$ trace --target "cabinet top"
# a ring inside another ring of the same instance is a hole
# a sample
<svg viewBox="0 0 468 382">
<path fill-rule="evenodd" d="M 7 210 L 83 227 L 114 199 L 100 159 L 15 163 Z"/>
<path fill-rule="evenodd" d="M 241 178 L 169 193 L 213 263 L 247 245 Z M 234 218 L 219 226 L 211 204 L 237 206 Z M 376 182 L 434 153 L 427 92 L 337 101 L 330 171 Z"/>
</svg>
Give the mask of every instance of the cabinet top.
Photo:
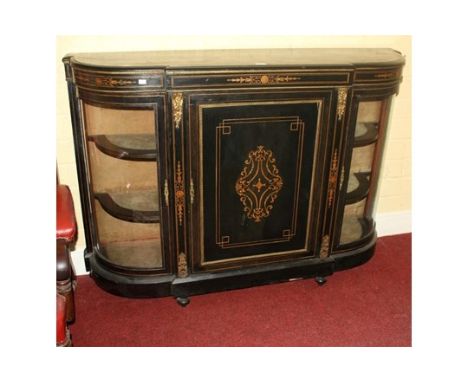
<svg viewBox="0 0 468 382">
<path fill-rule="evenodd" d="M 285 49 L 197 50 L 151 51 L 95 53 L 86 53 L 70 54 L 64 57 L 64 61 L 69 61 L 74 65 L 80 65 L 101 68 L 150 68 L 171 70 L 195 68 L 241 68 L 284 67 L 303 68 L 314 67 L 340 67 L 345 66 L 358 67 L 381 66 L 399 66 L 404 64 L 404 57 L 398 52 L 392 49 L 384 48 L 319 48 L 315 49 Z"/>
</svg>

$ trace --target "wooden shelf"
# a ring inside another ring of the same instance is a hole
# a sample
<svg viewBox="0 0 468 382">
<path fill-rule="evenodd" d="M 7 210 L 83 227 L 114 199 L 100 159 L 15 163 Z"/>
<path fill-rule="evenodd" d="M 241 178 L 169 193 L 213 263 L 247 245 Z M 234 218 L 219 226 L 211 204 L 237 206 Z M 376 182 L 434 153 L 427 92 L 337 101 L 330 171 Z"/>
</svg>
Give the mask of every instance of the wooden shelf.
<svg viewBox="0 0 468 382">
<path fill-rule="evenodd" d="M 362 217 L 350 216 L 345 216 L 343 220 L 340 239 L 340 245 L 344 245 L 361 240 L 368 235 L 371 231 L 373 227 L 371 220 L 367 218 Z"/>
<path fill-rule="evenodd" d="M 103 256 L 110 262 L 118 266 L 137 269 L 155 269 L 162 267 L 162 262 L 161 241 L 158 237 L 154 239 L 134 241 L 111 242 L 102 244 L 100 249 Z"/>
<path fill-rule="evenodd" d="M 89 140 L 95 143 L 97 148 L 104 153 L 108 155 L 119 159 L 139 161 L 154 161 L 157 159 L 156 140 L 155 135 L 151 134 L 113 134 L 111 135 L 97 135 L 89 136 Z"/>
<path fill-rule="evenodd" d="M 356 127 L 353 147 L 358 147 L 365 146 L 373 143 L 377 141 L 378 137 L 378 123 L 362 123 L 358 122 Z"/>
<path fill-rule="evenodd" d="M 349 180 L 347 189 L 347 193 L 345 197 L 345 204 L 351 204 L 356 203 L 363 199 L 367 197 L 369 189 L 370 183 L 370 178 L 371 172 L 359 172 L 357 173 L 352 173 Z"/>
<path fill-rule="evenodd" d="M 132 222 L 147 223 L 155 223 L 160 222 L 159 199 L 157 191 L 134 191 L 132 192 L 98 193 L 95 194 L 95 198 L 99 201 L 103 209 L 112 216 L 119 219 Z"/>
</svg>

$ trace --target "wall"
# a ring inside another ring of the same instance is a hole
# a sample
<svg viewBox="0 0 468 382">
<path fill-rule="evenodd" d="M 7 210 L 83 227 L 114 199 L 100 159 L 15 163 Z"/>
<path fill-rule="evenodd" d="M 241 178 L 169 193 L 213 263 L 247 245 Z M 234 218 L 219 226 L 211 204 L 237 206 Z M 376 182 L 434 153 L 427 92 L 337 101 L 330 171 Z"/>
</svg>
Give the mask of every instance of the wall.
<svg viewBox="0 0 468 382">
<path fill-rule="evenodd" d="M 233 36 L 169 36 L 165 35 L 155 36 L 116 36 L 58 36 L 56 43 L 56 93 L 57 165 L 61 182 L 69 185 L 73 194 L 77 216 L 79 233 L 83 232 L 83 227 L 74 155 L 72 133 L 65 76 L 61 59 L 65 54 L 73 52 L 151 50 L 202 49 L 259 48 L 287 48 L 334 47 L 386 47 L 398 50 L 406 57 L 406 64 L 403 71 L 403 80 L 398 97 L 395 98 L 383 167 L 383 175 L 380 186 L 377 213 L 377 228 L 380 235 L 411 231 L 411 92 L 412 42 L 410 36 Z M 78 273 L 84 273 L 82 254 L 85 244 L 83 234 L 79 234 L 73 259 Z"/>
</svg>

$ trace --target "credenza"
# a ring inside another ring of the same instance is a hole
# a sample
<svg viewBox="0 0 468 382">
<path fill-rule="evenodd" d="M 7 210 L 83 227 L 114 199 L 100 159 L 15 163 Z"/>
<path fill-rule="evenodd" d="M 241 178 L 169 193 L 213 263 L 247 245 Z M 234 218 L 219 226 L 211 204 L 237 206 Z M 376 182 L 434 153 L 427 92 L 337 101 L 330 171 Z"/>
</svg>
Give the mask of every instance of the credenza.
<svg viewBox="0 0 468 382">
<path fill-rule="evenodd" d="M 376 242 L 375 205 L 392 97 L 397 94 L 402 77 L 404 58 L 399 52 L 389 49 L 262 49 L 258 50 L 216 50 L 70 54 L 63 58 L 68 89 L 86 244 L 85 263 L 95 281 L 108 292 L 131 297 L 174 296 L 183 307 L 192 295 L 312 277 L 321 285 L 335 272 L 362 264 L 372 257 Z"/>
</svg>

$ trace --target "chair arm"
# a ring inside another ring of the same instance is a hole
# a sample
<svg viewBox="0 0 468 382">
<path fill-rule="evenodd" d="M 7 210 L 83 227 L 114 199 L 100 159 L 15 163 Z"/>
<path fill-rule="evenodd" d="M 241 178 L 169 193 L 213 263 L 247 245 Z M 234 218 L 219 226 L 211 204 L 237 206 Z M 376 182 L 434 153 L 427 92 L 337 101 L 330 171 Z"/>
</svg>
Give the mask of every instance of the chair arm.
<svg viewBox="0 0 468 382">
<path fill-rule="evenodd" d="M 72 196 L 68 186 L 62 185 L 57 185 L 56 204 L 56 238 L 66 240 L 67 242 L 71 242 L 75 240 L 77 230 L 74 209 Z"/>
<path fill-rule="evenodd" d="M 57 281 L 65 281 L 69 280 L 72 276 L 72 268 L 69 253 L 68 242 L 67 244 L 66 240 L 61 239 L 56 241 L 56 255 Z"/>
</svg>

